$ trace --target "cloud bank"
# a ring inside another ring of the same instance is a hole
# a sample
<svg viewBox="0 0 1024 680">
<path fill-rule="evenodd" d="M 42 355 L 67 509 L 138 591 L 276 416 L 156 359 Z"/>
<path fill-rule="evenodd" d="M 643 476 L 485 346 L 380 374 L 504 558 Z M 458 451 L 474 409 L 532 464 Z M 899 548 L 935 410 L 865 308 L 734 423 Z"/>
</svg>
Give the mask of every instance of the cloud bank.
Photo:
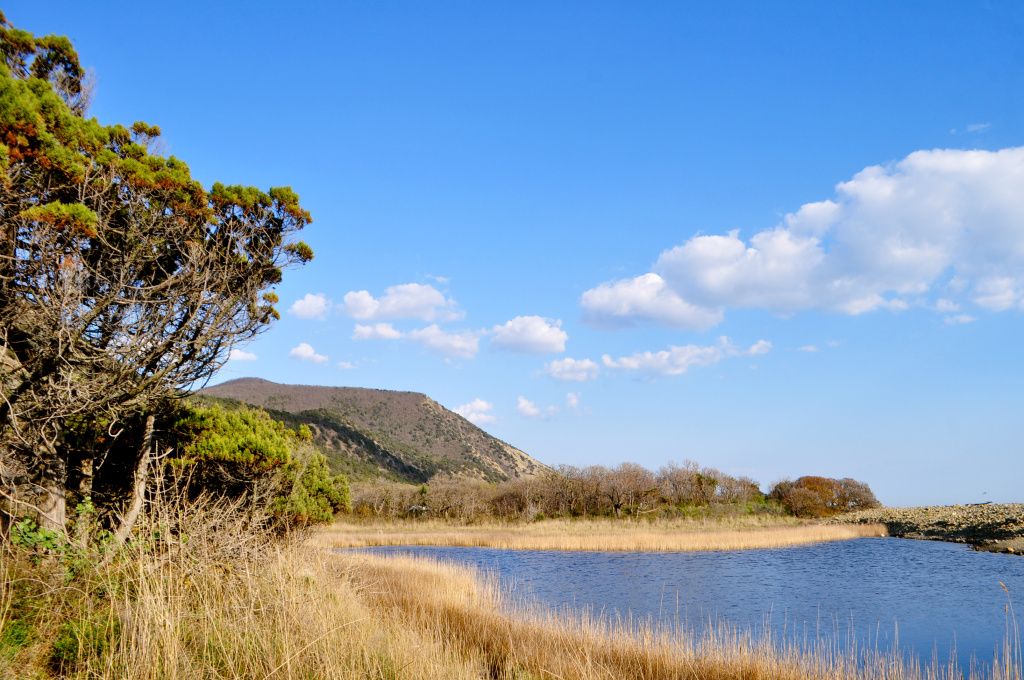
<svg viewBox="0 0 1024 680">
<path fill-rule="evenodd" d="M 382 320 L 415 319 L 428 322 L 460 319 L 463 315 L 456 303 L 432 286 L 427 284 L 408 283 L 388 287 L 382 297 L 376 298 L 368 291 L 364 290 L 347 292 L 343 299 L 343 308 L 346 314 L 357 320 Z"/>
<path fill-rule="evenodd" d="M 694 345 L 672 346 L 667 349 L 655 352 L 647 351 L 615 359 L 608 355 L 603 355 L 602 362 L 606 368 L 650 375 L 675 376 L 683 374 L 693 367 L 713 365 L 728 357 L 756 356 L 765 354 L 772 349 L 772 343 L 762 339 L 745 349 L 734 346 L 728 338 L 722 336 L 718 344 L 705 346 Z"/>
<path fill-rule="evenodd" d="M 587 318 L 599 323 L 626 324 L 650 322 L 687 328 L 707 328 L 721 321 L 728 309 L 745 308 L 790 314 L 806 310 L 824 310 L 852 316 L 877 311 L 969 305 L 992 312 L 1024 309 L 1024 160 L 1024 147 L 996 151 L 954 150 L 917 151 L 895 164 L 869 167 L 837 186 L 834 197 L 802 206 L 775 226 L 743 239 L 739 231 L 695 237 L 662 253 L 650 273 L 597 286 L 585 292 L 580 301 Z"/>
</svg>

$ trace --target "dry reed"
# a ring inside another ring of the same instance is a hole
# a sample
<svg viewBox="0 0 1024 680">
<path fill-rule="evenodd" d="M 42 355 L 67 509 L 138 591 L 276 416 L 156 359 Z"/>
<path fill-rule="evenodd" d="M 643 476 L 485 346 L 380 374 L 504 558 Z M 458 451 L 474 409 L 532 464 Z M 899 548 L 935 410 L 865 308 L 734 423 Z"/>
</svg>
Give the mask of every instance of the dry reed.
<svg viewBox="0 0 1024 680">
<path fill-rule="evenodd" d="M 381 557 L 354 552 L 334 553 L 294 541 L 271 541 L 257 522 L 227 507 L 152 509 L 134 545 L 77 568 L 74 578 L 67 578 L 67 563 L 7 551 L 0 562 L 0 678 L 65 677 L 87 679 L 358 678 L 459 678 L 587 680 L 601 678 L 677 679 L 884 680 L 950 679 L 960 677 L 954 668 L 920 669 L 891 656 L 844 652 L 826 645 L 809 651 L 724 628 L 697 637 L 645 627 L 620 627 L 606 619 L 573 617 L 542 610 L 514 609 L 503 598 L 496 584 L 470 569 L 420 559 Z M 1009 646 L 990 677 L 996 680 L 1021 680 L 1019 653 Z M 59 668 L 54 665 L 54 643 L 70 630 L 87 631 Z M 20 645 L 7 644 L 17 622 L 32 626 L 32 635 Z"/>
<path fill-rule="evenodd" d="M 1009 642 L 987 671 L 958 669 L 955 664 L 926 666 L 894 654 L 824 642 L 807 645 L 757 636 L 723 625 L 700 634 L 679 630 L 670 631 L 632 622 L 622 626 L 605 617 L 581 617 L 528 608 L 511 611 L 494 581 L 481 580 L 470 568 L 414 557 L 383 557 L 349 552 L 343 558 L 353 563 L 353 573 L 374 606 L 403 617 L 422 631 L 436 631 L 458 654 L 483 661 L 488 678 L 555 678 L 577 680 L 635 678 L 641 680 L 944 680 L 985 677 L 994 680 L 1022 680 L 1018 643 Z"/>
<path fill-rule="evenodd" d="M 316 532 L 311 539 L 313 544 L 323 547 L 356 547 L 410 545 L 465 547 L 482 547 L 523 550 L 597 551 L 642 551 L 646 552 L 735 550 L 773 548 L 886 535 L 884 525 L 769 524 L 760 526 L 717 522 L 673 522 L 643 523 L 604 521 L 574 521 L 554 520 L 527 524 L 491 524 L 456 526 L 440 522 L 417 522 L 374 524 L 339 522 Z"/>
</svg>

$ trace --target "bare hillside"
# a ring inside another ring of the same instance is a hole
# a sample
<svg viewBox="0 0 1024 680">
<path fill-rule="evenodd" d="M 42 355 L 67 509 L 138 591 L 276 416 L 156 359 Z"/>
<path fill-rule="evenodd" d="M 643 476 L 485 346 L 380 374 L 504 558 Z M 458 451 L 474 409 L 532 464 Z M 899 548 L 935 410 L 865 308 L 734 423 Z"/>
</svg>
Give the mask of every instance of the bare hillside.
<svg viewBox="0 0 1024 680">
<path fill-rule="evenodd" d="M 305 423 L 311 427 L 316 442 L 339 469 L 366 475 L 379 474 L 411 482 L 423 482 L 440 473 L 471 476 L 494 481 L 534 474 L 544 467 L 526 453 L 488 434 L 462 417 L 420 393 L 359 388 L 286 385 L 255 378 L 242 378 L 204 389 L 201 396 L 235 400 L 264 408 L 276 416 L 294 424 Z"/>
</svg>

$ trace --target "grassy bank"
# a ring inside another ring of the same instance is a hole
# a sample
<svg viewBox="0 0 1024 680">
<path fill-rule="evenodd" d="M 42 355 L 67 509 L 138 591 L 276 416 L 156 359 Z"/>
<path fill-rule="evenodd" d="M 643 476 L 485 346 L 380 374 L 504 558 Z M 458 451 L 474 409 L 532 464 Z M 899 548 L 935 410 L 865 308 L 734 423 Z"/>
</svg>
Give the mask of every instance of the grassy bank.
<svg viewBox="0 0 1024 680">
<path fill-rule="evenodd" d="M 784 547 L 812 543 L 885 535 L 884 527 L 877 525 L 826 525 L 785 518 L 735 517 L 724 520 L 706 521 L 687 521 L 629 522 L 609 520 L 553 520 L 530 523 L 489 523 L 459 526 L 437 521 L 419 521 L 376 523 L 339 522 L 317 531 L 310 541 L 321 547 L 357 547 L 399 545 L 457 546 L 531 550 L 598 551 L 645 551 L 649 552 L 731 550 Z"/>
<path fill-rule="evenodd" d="M 660 633 L 650 629 L 628 632 L 602 619 L 579 620 L 539 610 L 509 613 L 496 587 L 469 569 L 422 560 L 334 554 L 291 543 L 257 551 L 200 541 L 203 545 L 160 556 L 139 552 L 70 579 L 21 555 L 4 555 L 0 610 L 0 677 L 21 678 L 345 678 L 616 679 L 787 680 L 948 679 L 964 677 L 956 668 L 923 668 L 869 650 L 847 655 L 826 645 L 807 651 L 723 628 L 698 636 Z M 1021 680 L 1021 666 L 1008 648 L 992 673 L 976 677 Z"/>
</svg>

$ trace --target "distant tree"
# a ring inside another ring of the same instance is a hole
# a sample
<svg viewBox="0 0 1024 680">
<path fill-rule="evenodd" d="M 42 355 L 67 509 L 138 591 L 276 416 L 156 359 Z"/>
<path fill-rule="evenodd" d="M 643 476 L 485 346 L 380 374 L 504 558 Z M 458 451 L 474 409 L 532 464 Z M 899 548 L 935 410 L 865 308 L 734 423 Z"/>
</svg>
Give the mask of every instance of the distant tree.
<svg viewBox="0 0 1024 680">
<path fill-rule="evenodd" d="M 311 221 L 294 192 L 284 187 L 268 190 L 216 184 L 208 191 L 192 178 L 185 162 L 152 152 L 160 128 L 143 123 L 106 126 L 83 116 L 87 100 L 82 68 L 68 39 L 54 36 L 38 37 L 12 27 L 0 13 L 0 473 L 1 515 L 22 515 L 31 509 L 44 527 L 62 528 L 68 495 L 88 492 L 95 464 L 90 446 L 75 450 L 61 445 L 75 421 L 105 422 L 107 436 L 137 434 L 135 446 L 117 448 L 132 460 L 105 462 L 144 482 L 152 453 L 155 405 L 182 389 L 208 379 L 225 361 L 233 344 L 254 337 L 278 316 L 271 288 L 281 280 L 282 268 L 312 259 L 310 248 L 289 238 Z M 133 483 L 118 505 L 135 506 L 143 488 Z M 142 419 L 136 432 L 124 424 L 134 416 Z"/>
<path fill-rule="evenodd" d="M 816 476 L 803 476 L 794 481 L 784 480 L 776 483 L 770 493 L 770 497 L 779 502 L 790 512 L 801 517 L 823 517 L 859 509 L 876 507 L 880 505 L 870 489 L 865 483 L 850 479 L 838 479 Z"/>
</svg>

